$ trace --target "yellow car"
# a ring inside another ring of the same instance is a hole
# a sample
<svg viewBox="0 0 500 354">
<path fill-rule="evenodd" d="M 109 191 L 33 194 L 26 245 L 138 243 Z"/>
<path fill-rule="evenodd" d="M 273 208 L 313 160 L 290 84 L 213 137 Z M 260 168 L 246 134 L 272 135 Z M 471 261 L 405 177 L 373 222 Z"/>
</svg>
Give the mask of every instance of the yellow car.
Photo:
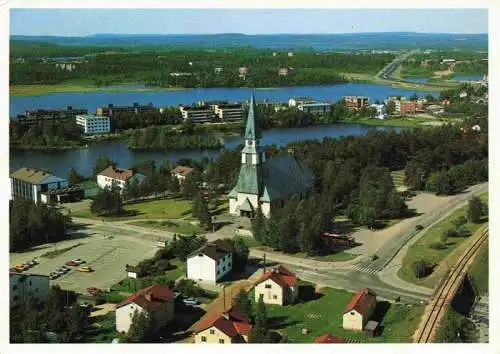
<svg viewBox="0 0 500 354">
<path fill-rule="evenodd" d="M 83 272 L 91 272 L 94 270 L 89 266 L 84 266 L 79 268 L 78 267 L 78 271 Z"/>
</svg>

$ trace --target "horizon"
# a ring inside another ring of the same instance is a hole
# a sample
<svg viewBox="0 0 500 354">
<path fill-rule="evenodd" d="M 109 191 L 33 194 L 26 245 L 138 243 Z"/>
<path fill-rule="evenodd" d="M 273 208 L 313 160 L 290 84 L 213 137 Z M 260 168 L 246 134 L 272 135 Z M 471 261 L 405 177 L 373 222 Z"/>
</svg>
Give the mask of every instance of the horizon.
<svg viewBox="0 0 500 354">
<path fill-rule="evenodd" d="M 10 34 L 31 36 L 81 37 L 99 34 L 144 35 L 152 34 L 165 35 L 203 35 L 226 34 L 264 35 L 307 35 L 363 33 L 395 33 L 470 34 L 488 34 L 488 9 L 323 9 L 102 9 L 93 9 L 10 9 Z"/>
</svg>

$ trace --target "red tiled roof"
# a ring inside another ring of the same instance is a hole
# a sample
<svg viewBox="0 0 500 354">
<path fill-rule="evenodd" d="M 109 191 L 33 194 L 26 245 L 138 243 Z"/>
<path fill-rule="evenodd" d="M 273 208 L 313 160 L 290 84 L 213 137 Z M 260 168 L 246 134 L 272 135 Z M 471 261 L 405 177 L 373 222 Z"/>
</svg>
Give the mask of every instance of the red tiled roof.
<svg viewBox="0 0 500 354">
<path fill-rule="evenodd" d="M 133 171 L 131 170 L 124 170 L 116 167 L 110 166 L 105 169 L 98 174 L 104 176 L 114 179 L 125 181 L 129 178 L 133 176 Z"/>
<path fill-rule="evenodd" d="M 174 299 L 174 295 L 170 288 L 166 286 L 162 286 L 157 284 L 151 286 L 141 290 L 134 294 L 130 296 L 125 300 L 116 306 L 116 309 L 123 306 L 131 303 L 135 303 L 145 309 L 149 311 L 153 310 L 161 305 Z"/>
<path fill-rule="evenodd" d="M 250 334 L 252 327 L 250 323 L 248 318 L 242 313 L 232 307 L 228 311 L 223 314 L 217 313 L 213 315 L 208 317 L 199 323 L 197 327 L 197 333 L 198 333 L 212 327 L 216 328 L 232 338 L 236 337 L 238 335 L 244 335 L 246 336 Z"/>
<path fill-rule="evenodd" d="M 353 297 L 345 309 L 344 313 L 354 310 L 363 315 L 366 310 L 372 303 L 376 301 L 376 296 L 374 292 L 367 288 L 363 288 L 358 291 Z"/>
<path fill-rule="evenodd" d="M 192 173 L 193 169 L 193 168 L 185 166 L 177 165 L 172 171 L 173 173 L 180 174 L 184 176 L 188 175 L 188 174 Z"/>
<path fill-rule="evenodd" d="M 323 335 L 316 337 L 313 341 L 313 343 L 342 343 L 342 340 L 338 337 L 332 335 L 332 334 L 328 332 Z"/>
<path fill-rule="evenodd" d="M 271 279 L 276 283 L 282 287 L 286 287 L 295 286 L 297 282 L 296 276 L 283 266 L 280 265 L 275 268 L 263 274 L 256 283 L 256 285 L 266 280 Z"/>
</svg>

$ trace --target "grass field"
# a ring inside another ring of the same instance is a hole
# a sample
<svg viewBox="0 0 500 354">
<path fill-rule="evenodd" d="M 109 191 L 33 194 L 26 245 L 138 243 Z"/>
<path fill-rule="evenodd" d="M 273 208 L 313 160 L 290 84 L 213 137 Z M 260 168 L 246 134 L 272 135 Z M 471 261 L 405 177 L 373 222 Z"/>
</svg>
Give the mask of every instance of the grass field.
<svg viewBox="0 0 500 354">
<path fill-rule="evenodd" d="M 473 282 L 480 295 L 488 294 L 489 288 L 489 284 L 488 280 L 489 276 L 489 248 L 487 243 L 482 246 L 473 263 L 470 268 L 470 273 Z"/>
<path fill-rule="evenodd" d="M 197 234 L 201 233 L 203 230 L 199 226 L 190 224 L 189 222 L 180 220 L 175 222 L 171 221 L 154 221 L 139 221 L 130 223 L 130 224 L 147 228 L 155 229 L 188 235 Z"/>
<path fill-rule="evenodd" d="M 86 180 L 79 183 L 76 185 L 78 186 L 86 189 L 97 188 L 99 187 L 96 181 L 92 179 L 93 180 Z"/>
<path fill-rule="evenodd" d="M 131 214 L 130 216 L 116 217 L 107 217 L 93 216 L 88 209 L 81 210 L 73 212 L 71 216 L 86 218 L 112 220 L 110 221 L 123 220 L 146 219 L 180 219 L 190 214 L 192 202 L 179 198 L 170 198 L 167 199 L 148 201 L 124 205 L 124 209 Z"/>
<path fill-rule="evenodd" d="M 343 290 L 328 288 L 322 288 L 320 297 L 314 298 L 313 287 L 302 284 L 299 289 L 299 297 L 305 292 L 313 298 L 305 302 L 287 306 L 266 305 L 272 329 L 277 331 L 295 343 L 312 343 L 314 338 L 323 334 L 329 332 L 346 340 L 351 339 L 355 341 L 370 343 L 388 343 L 411 342 L 410 338 L 419 322 L 424 306 L 409 306 L 385 302 L 378 304 L 378 310 L 382 313 L 386 312 L 381 322 L 382 332 L 379 337 L 369 338 L 362 333 L 343 329 L 342 324 L 342 315 L 345 307 L 354 294 Z M 303 335 L 302 328 L 307 328 L 309 334 Z"/>
<path fill-rule="evenodd" d="M 392 118 L 384 119 L 385 120 L 370 118 L 362 118 L 355 120 L 340 120 L 339 123 L 357 123 L 366 125 L 381 126 L 389 126 L 394 127 L 407 128 L 428 127 L 429 122 L 433 122 L 432 120 L 424 118 L 414 117 L 396 117 Z M 437 122 L 439 121 L 435 120 Z"/>
<path fill-rule="evenodd" d="M 419 240 L 409 247 L 407 252 L 403 260 L 402 266 L 397 275 L 402 279 L 409 282 L 433 288 L 437 283 L 446 270 L 445 267 L 439 267 L 440 264 L 445 264 L 450 266 L 455 263 L 461 253 L 462 249 L 466 248 L 466 244 L 463 244 L 469 237 L 456 237 L 448 238 L 447 244 L 448 248 L 441 250 L 436 250 L 429 247 L 432 244 L 440 241 L 440 236 L 447 230 L 453 227 L 453 221 L 460 216 L 466 216 L 468 205 L 459 209 L 443 220 L 430 228 Z M 416 278 L 412 269 L 412 264 L 418 260 L 424 260 L 432 264 L 437 264 L 437 266 L 432 274 L 424 278 Z M 470 230 L 472 234 L 481 227 L 484 223 L 476 224 L 469 223 L 465 226 Z M 487 202 L 487 192 L 480 196 L 482 200 Z"/>
</svg>

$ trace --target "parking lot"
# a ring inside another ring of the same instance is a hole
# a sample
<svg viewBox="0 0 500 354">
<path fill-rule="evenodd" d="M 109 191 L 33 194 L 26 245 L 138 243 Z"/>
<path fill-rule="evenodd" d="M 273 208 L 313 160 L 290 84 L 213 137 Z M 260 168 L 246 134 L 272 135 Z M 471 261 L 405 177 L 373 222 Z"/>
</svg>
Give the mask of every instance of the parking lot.
<svg viewBox="0 0 500 354">
<path fill-rule="evenodd" d="M 57 249 L 66 248 L 79 243 L 81 244 L 54 258 L 37 258 L 39 264 L 25 272 L 30 273 L 47 275 L 51 272 L 63 266 L 70 260 L 79 258 L 86 261 L 85 265 L 89 265 L 94 271 L 90 273 L 79 272 L 77 267 L 68 266 L 71 270 L 67 273 L 54 280 L 51 280 L 51 284 L 59 284 L 61 288 L 85 293 L 87 287 L 94 287 L 106 289 L 126 277 L 125 267 L 127 263 L 133 265 L 144 259 L 152 257 L 157 250 L 154 242 L 127 236 L 114 236 L 108 239 L 99 233 L 86 238 L 58 243 Z M 55 250 L 55 245 L 48 248 L 11 255 L 10 264 L 14 265 L 39 256 L 45 252 Z"/>
</svg>

